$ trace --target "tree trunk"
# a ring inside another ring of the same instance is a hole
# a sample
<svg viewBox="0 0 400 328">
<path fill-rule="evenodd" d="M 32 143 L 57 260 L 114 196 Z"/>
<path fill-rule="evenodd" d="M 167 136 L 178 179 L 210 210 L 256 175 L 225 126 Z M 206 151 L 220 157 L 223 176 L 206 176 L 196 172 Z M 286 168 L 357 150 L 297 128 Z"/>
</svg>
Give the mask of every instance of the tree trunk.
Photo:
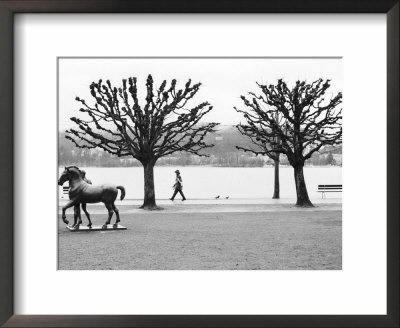
<svg viewBox="0 0 400 328">
<path fill-rule="evenodd" d="M 280 197 L 280 192 L 279 175 L 279 158 L 278 160 L 274 160 L 274 193 L 272 198 L 275 199 L 279 199 Z"/>
<path fill-rule="evenodd" d="M 303 165 L 299 165 L 294 167 L 294 175 L 296 188 L 297 198 L 296 206 L 303 207 L 313 207 L 313 205 L 309 199 L 309 198 L 304 178 L 303 169 Z"/>
<path fill-rule="evenodd" d="M 152 210 L 153 209 L 157 209 L 157 207 L 155 199 L 154 176 L 154 163 L 152 162 L 146 162 L 148 163 L 143 163 L 144 171 L 144 200 L 143 205 L 139 208 Z"/>
</svg>

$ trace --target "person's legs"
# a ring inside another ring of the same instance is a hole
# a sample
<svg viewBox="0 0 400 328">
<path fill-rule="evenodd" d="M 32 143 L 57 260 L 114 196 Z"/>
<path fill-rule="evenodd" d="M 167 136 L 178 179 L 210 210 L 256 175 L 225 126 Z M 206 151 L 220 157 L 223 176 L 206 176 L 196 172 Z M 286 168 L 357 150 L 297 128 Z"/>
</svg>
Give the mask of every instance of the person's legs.
<svg viewBox="0 0 400 328">
<path fill-rule="evenodd" d="M 185 197 L 182 190 L 179 190 L 180 195 L 181 193 L 182 199 L 183 201 L 187 199 Z"/>
<path fill-rule="evenodd" d="M 175 197 L 178 191 L 178 189 L 175 189 L 173 195 L 170 199 L 170 200 L 174 200 Z"/>
</svg>

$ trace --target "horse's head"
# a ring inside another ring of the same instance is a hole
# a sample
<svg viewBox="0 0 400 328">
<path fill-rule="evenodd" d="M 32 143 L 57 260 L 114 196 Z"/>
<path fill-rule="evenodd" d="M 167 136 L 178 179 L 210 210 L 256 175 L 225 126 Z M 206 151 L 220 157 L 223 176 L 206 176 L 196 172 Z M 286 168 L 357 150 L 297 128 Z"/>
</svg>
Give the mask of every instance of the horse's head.
<svg viewBox="0 0 400 328">
<path fill-rule="evenodd" d="M 58 181 L 58 185 L 63 185 L 66 181 L 70 181 L 71 179 L 78 178 L 82 178 L 82 176 L 81 172 L 78 167 L 73 166 L 69 166 L 71 167 L 65 167 L 65 169 L 60 177 Z"/>
</svg>

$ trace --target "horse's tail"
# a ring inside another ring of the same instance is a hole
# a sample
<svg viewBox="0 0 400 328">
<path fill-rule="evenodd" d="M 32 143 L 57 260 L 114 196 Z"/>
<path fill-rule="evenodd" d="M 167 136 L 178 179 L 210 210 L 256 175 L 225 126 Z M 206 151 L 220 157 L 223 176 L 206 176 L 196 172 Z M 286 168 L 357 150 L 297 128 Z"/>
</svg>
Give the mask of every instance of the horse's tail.
<svg viewBox="0 0 400 328">
<path fill-rule="evenodd" d="M 121 190 L 121 195 L 120 200 L 123 200 L 125 196 L 125 188 L 122 186 L 117 186 L 116 188 L 120 190 Z"/>
</svg>

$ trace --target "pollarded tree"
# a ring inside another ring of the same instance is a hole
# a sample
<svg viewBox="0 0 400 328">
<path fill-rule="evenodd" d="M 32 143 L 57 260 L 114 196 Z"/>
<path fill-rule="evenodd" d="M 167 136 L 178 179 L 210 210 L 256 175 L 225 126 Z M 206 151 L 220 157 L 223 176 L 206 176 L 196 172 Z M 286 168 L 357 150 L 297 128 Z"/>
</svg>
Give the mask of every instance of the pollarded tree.
<svg viewBox="0 0 400 328">
<path fill-rule="evenodd" d="M 131 156 L 139 161 L 144 167 L 144 200 L 142 208 L 149 209 L 157 208 L 155 199 L 154 178 L 154 166 L 159 158 L 178 152 L 186 152 L 202 156 L 208 156 L 199 151 L 205 148 L 214 146 L 203 141 L 205 137 L 209 132 L 214 132 L 218 123 L 210 123 L 204 124 L 199 121 L 213 108 L 208 102 L 203 102 L 195 106 L 189 106 L 190 100 L 196 95 L 202 83 L 192 84 L 190 79 L 181 90 L 177 88 L 177 83 L 175 79 L 167 86 L 165 79 L 158 89 L 154 89 L 152 76 L 149 75 L 146 82 L 146 96 L 142 105 L 139 101 L 137 83 L 137 78 L 124 79 L 120 88 L 113 87 L 109 80 L 104 83 L 100 79 L 98 83 L 93 82 L 90 86 L 90 91 L 94 101 L 93 106 L 77 96 L 76 100 L 82 104 L 80 111 L 86 114 L 87 119 L 72 117 L 71 120 L 76 123 L 79 129 L 68 129 L 66 138 L 72 141 L 78 148 L 100 148 L 111 154 L 118 156 Z"/>
<path fill-rule="evenodd" d="M 340 144 L 342 139 L 342 109 L 337 107 L 342 103 L 342 92 L 332 96 L 325 100 L 331 81 L 319 79 L 311 83 L 297 81 L 291 90 L 281 78 L 276 85 L 267 85 L 257 84 L 261 92 L 257 94 L 250 92 L 248 97 L 241 96 L 246 109 L 235 109 L 244 115 L 247 124 L 239 126 L 242 131 L 257 142 L 261 142 L 269 145 L 265 153 L 278 153 L 286 155 L 290 164 L 294 169 L 294 174 L 297 198 L 296 205 L 306 207 L 313 206 L 309 198 L 304 177 L 303 169 L 305 161 L 324 146 Z M 280 120 L 275 119 L 279 116 Z"/>
<path fill-rule="evenodd" d="M 263 129 L 262 125 L 256 126 L 252 129 L 250 129 L 245 125 L 240 124 L 236 126 L 236 127 L 242 135 L 250 139 L 252 143 L 247 146 L 236 146 L 237 150 L 238 149 L 244 150 L 246 152 L 250 152 L 256 155 L 266 155 L 273 160 L 274 164 L 274 186 L 273 199 L 280 199 L 279 169 L 280 161 L 280 152 L 274 151 L 274 149 L 278 146 L 280 142 L 279 138 L 265 140 L 265 139 L 261 137 L 263 135 L 262 131 L 258 131 L 258 129 Z M 280 124 L 281 120 L 277 114 L 275 118 L 277 124 Z"/>
</svg>

